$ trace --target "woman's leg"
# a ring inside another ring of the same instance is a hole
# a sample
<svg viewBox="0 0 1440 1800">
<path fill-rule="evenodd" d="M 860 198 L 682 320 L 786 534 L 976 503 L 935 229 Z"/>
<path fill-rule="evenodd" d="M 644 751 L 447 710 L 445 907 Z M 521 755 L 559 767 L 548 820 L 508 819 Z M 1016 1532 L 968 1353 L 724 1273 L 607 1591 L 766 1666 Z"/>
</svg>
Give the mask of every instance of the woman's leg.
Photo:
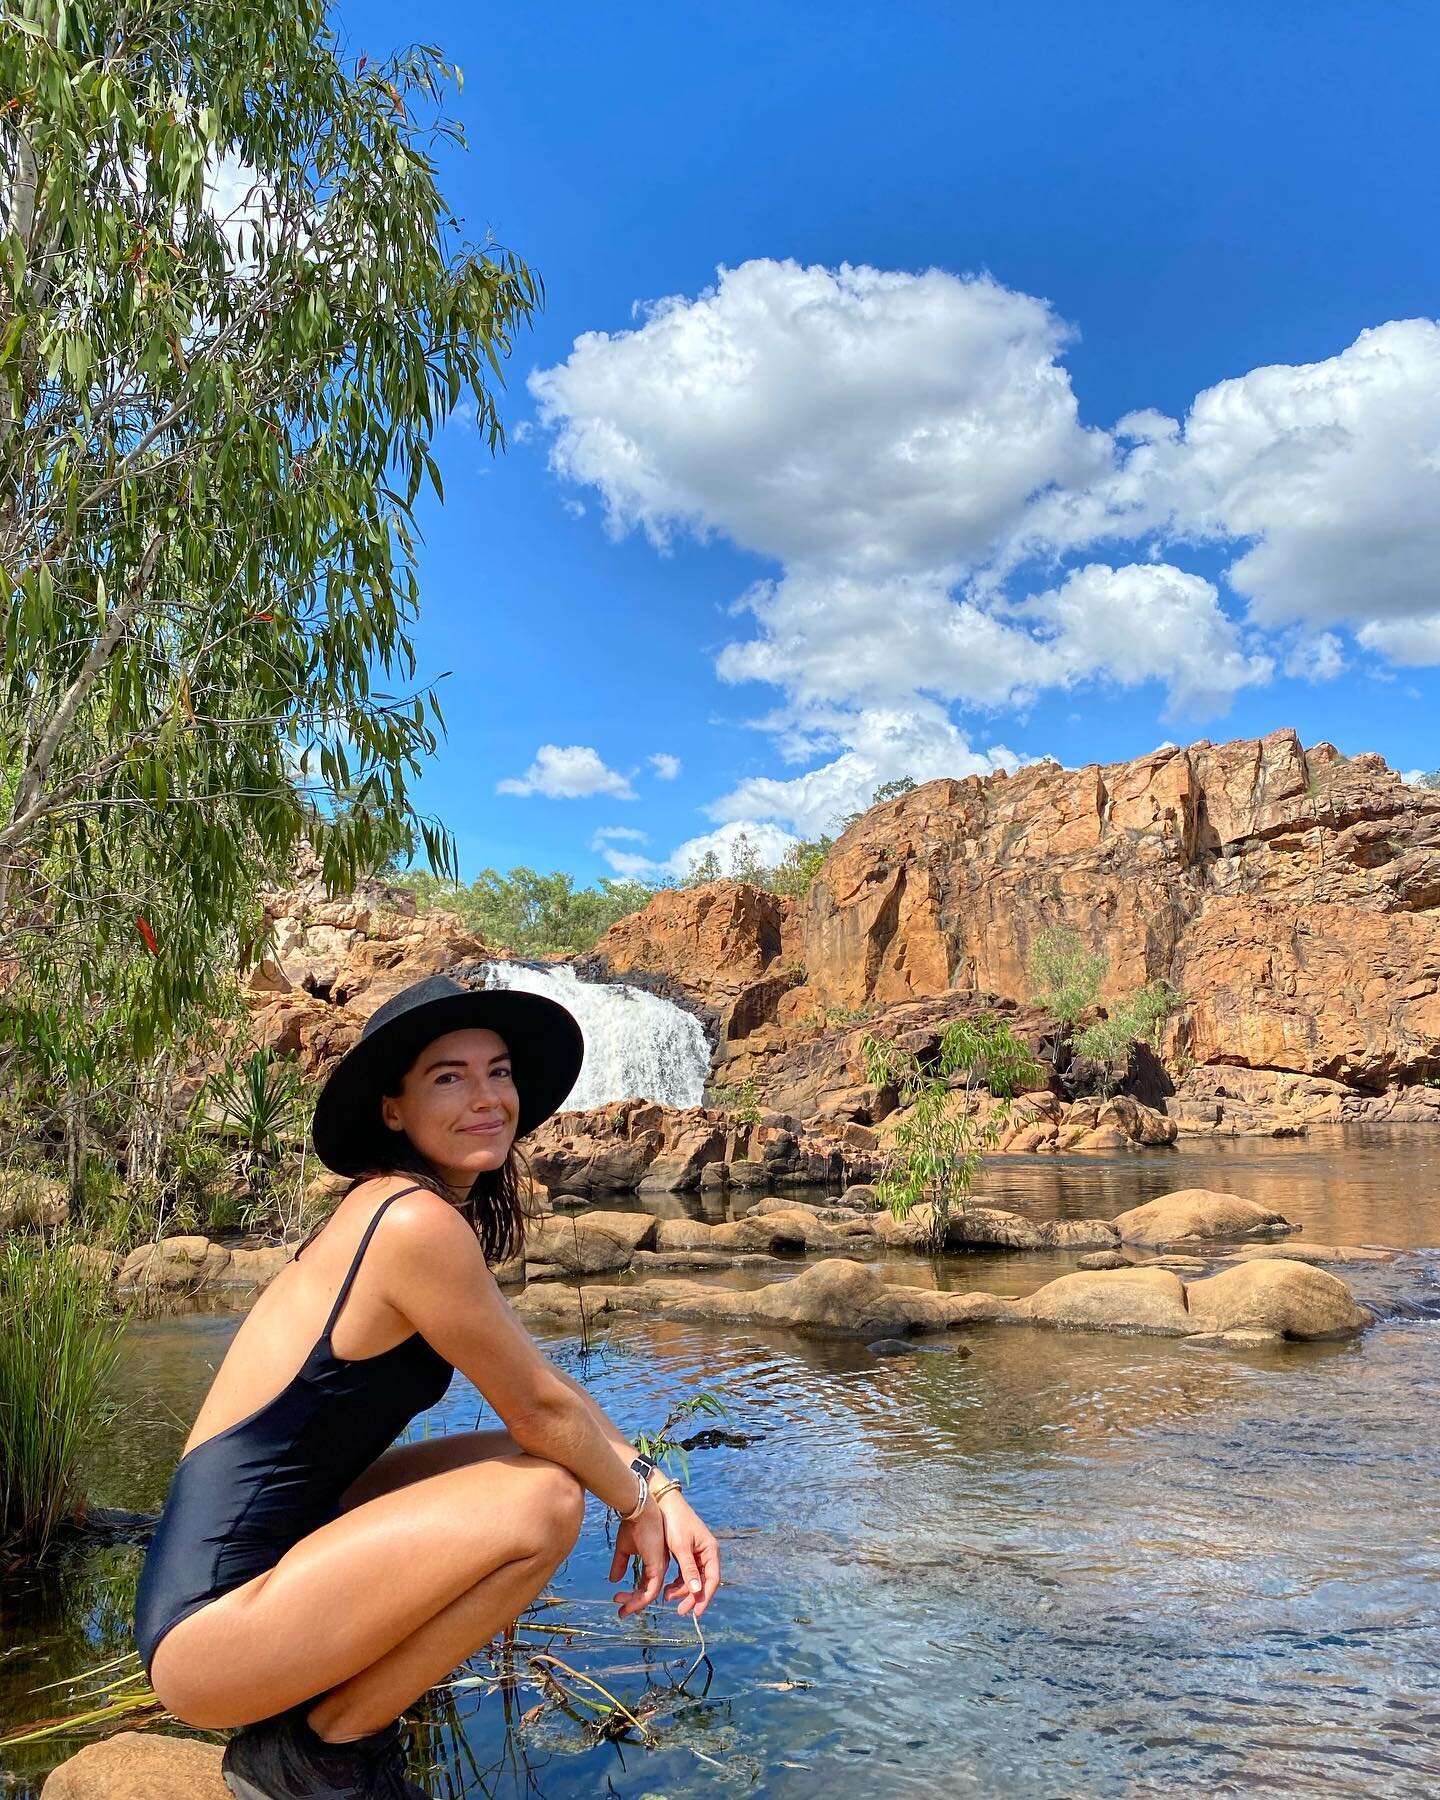
<svg viewBox="0 0 1440 1800">
<path fill-rule="evenodd" d="M 391 1446 L 363 1471 L 340 1498 L 341 1511 L 347 1511 L 379 1495 L 442 1472 L 476 1462 L 523 1453 L 513 1438 L 504 1430 L 455 1432 Z"/>
<path fill-rule="evenodd" d="M 355 1736 L 386 1723 L 488 1640 L 531 1601 L 575 1542 L 583 1512 L 583 1490 L 568 1470 L 517 1454 L 463 1463 L 362 1501 L 294 1546 L 272 1569 L 221 1596 L 176 1626 L 159 1645 L 152 1666 L 153 1686 L 166 1707 L 191 1725 L 212 1729 L 250 1723 L 317 1696 L 316 1726 L 337 1737 Z M 371 1681 L 354 1679 L 374 1669 Z"/>
</svg>

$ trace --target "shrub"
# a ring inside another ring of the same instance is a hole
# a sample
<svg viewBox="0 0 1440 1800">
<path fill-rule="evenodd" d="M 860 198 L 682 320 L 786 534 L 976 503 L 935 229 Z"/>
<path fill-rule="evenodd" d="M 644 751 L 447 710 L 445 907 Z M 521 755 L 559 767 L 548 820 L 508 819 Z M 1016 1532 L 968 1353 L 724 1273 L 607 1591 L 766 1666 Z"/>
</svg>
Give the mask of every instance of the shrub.
<svg viewBox="0 0 1440 1800">
<path fill-rule="evenodd" d="M 935 1060 L 925 1065 L 915 1054 L 867 1033 L 863 1043 L 868 1079 L 874 1086 L 893 1088 L 906 1115 L 895 1125 L 890 1148 L 876 1186 L 877 1198 L 901 1220 L 921 1201 L 931 1204 L 930 1247 L 943 1249 L 952 1203 L 963 1211 L 984 1151 L 998 1143 L 1013 1094 L 1041 1079 L 1041 1072 L 1026 1044 L 1016 1038 L 1002 1019 L 984 1012 L 972 1020 L 956 1020 L 945 1030 Z M 997 1098 L 997 1105 L 982 1125 L 972 1110 L 977 1089 L 984 1086 Z"/>
<path fill-rule="evenodd" d="M 1109 965 L 1103 954 L 1088 950 L 1079 932 L 1067 925 L 1043 928 L 1035 937 L 1025 964 L 1034 993 L 1032 999 L 1062 1024 L 1071 1028 L 1098 1003 L 1100 986 Z"/>
</svg>

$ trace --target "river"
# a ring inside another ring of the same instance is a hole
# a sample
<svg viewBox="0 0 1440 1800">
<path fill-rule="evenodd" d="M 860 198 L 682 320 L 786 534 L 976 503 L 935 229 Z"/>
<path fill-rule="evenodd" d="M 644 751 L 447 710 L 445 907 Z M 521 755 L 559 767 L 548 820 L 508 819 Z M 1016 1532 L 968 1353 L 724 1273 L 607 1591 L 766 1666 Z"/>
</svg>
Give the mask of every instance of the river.
<svg viewBox="0 0 1440 1800">
<path fill-rule="evenodd" d="M 626 1426 L 653 1428 L 686 1391 L 720 1391 L 742 1445 L 691 1452 L 691 1495 L 721 1536 L 727 1582 L 704 1620 L 711 1683 L 663 1698 L 652 1747 L 594 1742 L 563 1713 L 508 1731 L 499 1699 L 468 1689 L 424 1740 L 412 1773 L 438 1796 L 655 1799 L 686 1793 L 842 1796 L 1434 1795 L 1440 1784 L 1440 1138 L 1422 1129 L 1335 1128 L 1296 1141 L 1238 1140 L 1112 1157 L 994 1158 L 981 1175 L 985 1197 L 1044 1216 L 1104 1216 L 1186 1185 L 1228 1188 L 1283 1209 L 1315 1241 L 1397 1245 L 1398 1260 L 1341 1271 L 1381 1320 L 1360 1342 L 1236 1353 L 1159 1340 L 999 1328 L 967 1334 L 968 1358 L 943 1348 L 879 1360 L 861 1345 L 623 1316 L 589 1347 L 560 1334 L 544 1340 Z M 0 1722 L 65 1710 L 63 1697 L 30 1691 L 123 1652 L 138 1551 L 122 1546 L 81 1556 L 46 1579 L 8 1577 L 0 1607 Z M 90 1477 L 98 1502 L 153 1510 L 236 1317 L 196 1312 L 133 1326 L 121 1370 L 128 1418 Z M 695 1660 L 696 1636 L 658 1609 L 621 1638 L 607 1622 L 607 1552 L 598 1508 L 555 1586 L 574 1639 L 556 1652 L 638 1710 Z M 889 1263 L 890 1277 L 1022 1292 L 1073 1266 L 1073 1258 L 989 1255 Z M 459 1377 L 428 1429 L 470 1429 L 484 1409 Z M 25 1800 L 70 1742 L 17 1766 L 8 1791 Z"/>
</svg>

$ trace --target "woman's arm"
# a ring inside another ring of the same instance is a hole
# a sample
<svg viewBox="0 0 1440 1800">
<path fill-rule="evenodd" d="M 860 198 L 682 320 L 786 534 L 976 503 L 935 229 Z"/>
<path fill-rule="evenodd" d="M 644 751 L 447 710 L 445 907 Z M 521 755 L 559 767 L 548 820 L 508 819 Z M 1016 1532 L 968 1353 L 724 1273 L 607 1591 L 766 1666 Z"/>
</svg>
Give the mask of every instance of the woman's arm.
<svg viewBox="0 0 1440 1800">
<path fill-rule="evenodd" d="M 639 1488 L 629 1464 L 636 1452 L 587 1392 L 545 1357 L 493 1279 L 471 1225 L 440 1196 L 421 1190 L 395 1200 L 376 1239 L 384 1297 L 438 1352 L 471 1380 L 525 1451 L 565 1467 L 606 1504 L 624 1515 L 635 1507 Z M 639 1556 L 644 1572 L 639 1586 L 618 1596 L 621 1618 L 643 1609 L 661 1590 L 670 1553 L 676 1557 L 682 1575 L 665 1590 L 682 1614 L 702 1611 L 719 1584 L 718 1552 L 713 1536 L 677 1491 L 645 1506 L 635 1520 L 621 1523 L 615 1555 L 622 1575 L 627 1558 Z"/>
<path fill-rule="evenodd" d="M 422 1189 L 395 1201 L 373 1243 L 384 1297 L 438 1352 L 471 1380 L 525 1451 L 563 1465 L 607 1505 L 624 1514 L 637 1504 L 637 1480 L 628 1466 L 633 1451 L 605 1420 L 599 1409 L 544 1356 L 495 1283 L 471 1226 L 441 1197 Z"/>
</svg>

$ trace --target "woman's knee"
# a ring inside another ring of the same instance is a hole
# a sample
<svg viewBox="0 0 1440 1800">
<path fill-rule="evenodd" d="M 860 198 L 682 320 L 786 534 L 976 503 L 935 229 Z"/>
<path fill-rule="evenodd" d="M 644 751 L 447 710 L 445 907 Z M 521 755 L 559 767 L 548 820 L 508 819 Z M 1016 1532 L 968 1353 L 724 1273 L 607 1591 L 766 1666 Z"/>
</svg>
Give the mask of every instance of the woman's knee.
<svg viewBox="0 0 1440 1800">
<path fill-rule="evenodd" d="M 536 1548 L 544 1550 L 558 1548 L 562 1555 L 568 1553 L 578 1538 L 584 1516 L 585 1490 L 577 1478 L 561 1465 L 535 1458 L 526 1458 L 533 1466 L 528 1470 L 526 1519 L 535 1527 Z"/>
</svg>

